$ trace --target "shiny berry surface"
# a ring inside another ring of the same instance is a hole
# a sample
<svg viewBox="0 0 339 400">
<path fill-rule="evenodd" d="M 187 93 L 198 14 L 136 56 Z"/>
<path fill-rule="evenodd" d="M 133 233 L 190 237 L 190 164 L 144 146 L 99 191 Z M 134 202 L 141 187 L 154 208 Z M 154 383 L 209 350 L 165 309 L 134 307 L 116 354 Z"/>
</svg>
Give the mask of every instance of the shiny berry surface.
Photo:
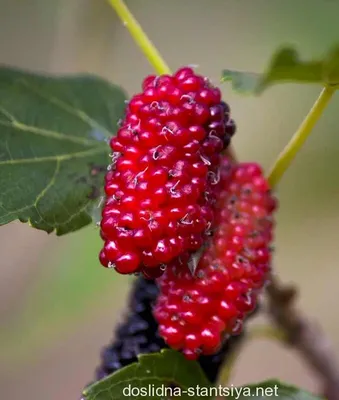
<svg viewBox="0 0 339 400">
<path fill-rule="evenodd" d="M 234 165 L 225 158 L 221 162 L 220 179 L 222 184 L 216 207 L 216 227 L 215 232 L 200 259 L 195 274 L 191 273 L 187 261 L 173 261 L 167 268 L 164 274 L 156 280 L 161 290 L 153 313 L 159 324 L 159 332 L 169 346 L 181 350 L 188 359 L 196 359 L 201 354 L 213 354 L 217 352 L 225 335 L 236 335 L 241 332 L 244 318 L 255 309 L 259 295 L 267 280 L 270 269 L 271 257 L 270 245 L 272 240 L 274 222 L 271 216 L 277 204 L 269 189 L 268 184 L 259 165 L 252 163 L 242 163 Z"/>
<path fill-rule="evenodd" d="M 100 380 L 115 372 L 121 368 L 131 364 L 137 362 L 139 354 L 144 354 L 156 352 L 168 347 L 160 336 L 158 330 L 158 325 L 152 313 L 152 307 L 158 295 L 159 291 L 154 280 L 147 280 L 140 276 L 135 280 L 130 293 L 127 312 L 125 317 L 116 328 L 113 341 L 102 350 L 100 364 L 96 371 L 96 379 Z M 242 335 L 231 338 L 224 343 L 218 353 L 212 355 L 200 356 L 199 363 L 207 377 L 212 383 L 216 382 L 221 366 L 242 338 Z M 194 335 L 187 335 L 188 349 L 194 348 L 196 339 Z M 195 351 L 190 351 L 193 355 Z"/>
<path fill-rule="evenodd" d="M 194 252 L 200 248 L 214 226 L 214 209 L 220 176 L 221 153 L 227 146 L 235 130 L 235 125 L 230 119 L 230 110 L 228 105 L 221 101 L 221 92 L 204 77 L 196 74 L 191 68 L 185 67 L 176 71 L 174 75 L 152 76 L 145 78 L 141 92 L 132 97 L 125 111 L 125 116 L 116 135 L 110 142 L 112 153 L 112 163 L 105 179 L 105 192 L 106 198 L 102 212 L 101 233 L 104 243 L 99 259 L 103 266 L 113 268 L 121 274 L 129 274 L 141 271 L 147 277 L 158 276 L 163 266 L 188 253 Z M 157 269 L 152 273 L 151 268 Z"/>
</svg>

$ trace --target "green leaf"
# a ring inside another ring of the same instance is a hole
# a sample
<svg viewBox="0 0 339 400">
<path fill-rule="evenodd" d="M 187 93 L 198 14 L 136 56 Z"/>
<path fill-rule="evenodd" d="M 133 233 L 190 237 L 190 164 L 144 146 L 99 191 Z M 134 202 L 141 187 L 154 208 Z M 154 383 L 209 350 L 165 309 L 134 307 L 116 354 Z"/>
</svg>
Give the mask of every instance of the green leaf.
<svg viewBox="0 0 339 400">
<path fill-rule="evenodd" d="M 148 354 L 139 356 L 139 361 L 121 369 L 103 380 L 92 385 L 83 392 L 83 398 L 86 400 L 116 400 L 130 398 L 137 399 L 168 399 L 172 389 L 172 394 L 175 398 L 181 393 L 181 399 L 192 399 L 190 392 L 191 388 L 196 388 L 196 386 L 207 388 L 211 385 L 197 362 L 187 360 L 181 353 L 171 350 L 162 350 L 161 353 Z M 210 396 L 205 397 L 207 400 Z"/>
<path fill-rule="evenodd" d="M 59 235 L 78 230 L 92 221 L 92 212 L 97 206 L 103 179 L 103 175 L 109 162 L 109 149 L 105 139 L 116 133 L 118 120 L 123 115 L 125 95 L 120 88 L 100 78 L 88 75 L 61 77 L 44 76 L 8 68 L 0 68 L 0 226 L 16 219 L 29 223 L 33 227 L 50 232 L 55 231 Z"/>
<path fill-rule="evenodd" d="M 315 83 L 331 85 L 335 86 L 339 85 L 339 47 L 335 47 L 323 57 L 315 60 L 303 61 L 295 49 L 290 47 L 279 49 L 271 59 L 270 64 L 265 73 L 259 74 L 260 73 L 243 72 L 232 70 L 224 70 L 222 74 L 222 82 L 231 81 L 233 89 L 241 93 L 256 94 L 260 94 L 266 89 L 274 84 L 281 83 Z"/>
<path fill-rule="evenodd" d="M 282 383 L 277 380 L 270 380 L 255 384 L 253 384 L 241 387 L 234 387 L 224 388 L 224 393 L 220 394 L 223 396 L 227 396 L 228 399 L 241 400 L 246 400 L 250 396 L 254 400 L 262 400 L 266 399 L 279 398 L 279 400 L 286 400 L 290 399 L 297 400 L 318 400 L 322 398 L 317 396 L 316 396 L 302 389 L 289 385 Z"/>
</svg>

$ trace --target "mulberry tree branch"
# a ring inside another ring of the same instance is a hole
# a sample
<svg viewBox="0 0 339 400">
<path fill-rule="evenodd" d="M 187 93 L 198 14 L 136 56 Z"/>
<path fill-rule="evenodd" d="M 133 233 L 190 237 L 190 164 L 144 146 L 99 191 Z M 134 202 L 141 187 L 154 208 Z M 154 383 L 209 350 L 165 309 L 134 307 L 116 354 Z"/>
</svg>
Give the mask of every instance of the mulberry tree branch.
<svg viewBox="0 0 339 400">
<path fill-rule="evenodd" d="M 323 386 L 323 394 L 329 400 L 339 400 L 339 365 L 336 359 L 334 350 L 329 340 L 319 326 L 304 315 L 296 308 L 295 303 L 297 291 L 294 287 L 287 285 L 282 285 L 276 278 L 272 277 L 271 284 L 267 287 L 268 307 L 268 312 L 274 324 L 281 330 L 284 335 L 286 343 L 295 349 L 320 378 Z"/>
</svg>

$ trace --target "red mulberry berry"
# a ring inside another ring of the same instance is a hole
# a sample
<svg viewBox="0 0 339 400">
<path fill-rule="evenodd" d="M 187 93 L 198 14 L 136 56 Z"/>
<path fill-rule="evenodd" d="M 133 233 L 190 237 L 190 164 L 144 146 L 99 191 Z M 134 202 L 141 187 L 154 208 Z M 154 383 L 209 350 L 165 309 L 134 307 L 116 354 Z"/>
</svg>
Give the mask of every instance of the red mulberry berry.
<svg viewBox="0 0 339 400">
<path fill-rule="evenodd" d="M 102 379 L 123 367 L 138 361 L 138 354 L 158 352 L 162 349 L 167 347 L 163 339 L 159 336 L 157 323 L 151 311 L 152 306 L 158 295 L 158 289 L 154 280 L 146 280 L 140 277 L 134 282 L 130 295 L 128 307 L 128 312 L 123 320 L 118 326 L 115 331 L 114 339 L 107 347 L 106 345 L 101 354 L 100 366 L 96 369 L 96 380 Z M 220 368 L 229 355 L 241 339 L 242 335 L 231 338 L 225 342 L 220 350 L 217 354 L 200 357 L 199 362 L 205 374 L 212 383 L 216 381 Z M 188 337 L 188 341 L 193 343 L 194 339 L 194 335 L 190 335 L 193 337 Z"/>
<path fill-rule="evenodd" d="M 194 275 L 192 275 L 187 264 L 181 265 L 176 261 L 170 264 L 163 275 L 157 281 L 160 288 L 160 294 L 153 312 L 159 324 L 159 332 L 169 346 L 183 351 L 187 358 L 192 359 L 196 358 L 201 354 L 213 354 L 218 350 L 225 335 L 235 335 L 240 333 L 245 316 L 256 308 L 258 296 L 268 277 L 271 257 L 269 244 L 272 240 L 273 222 L 271 217 L 277 203 L 270 193 L 268 184 L 259 166 L 253 163 L 241 164 L 233 166 L 224 158 L 221 168 L 222 189 L 218 200 L 216 213 L 217 227 L 211 242 L 200 260 Z"/>
<path fill-rule="evenodd" d="M 136 95 L 130 100 L 116 137 L 109 142 L 112 150 L 112 164 L 105 180 L 106 200 L 102 211 L 101 236 L 105 242 L 99 258 L 101 263 L 107 267 L 115 267 L 118 272 L 127 274 L 144 270 L 147 277 L 157 276 L 161 265 L 166 264 L 187 253 L 194 252 L 200 247 L 214 225 L 212 210 L 215 204 L 221 156 L 221 152 L 228 144 L 236 127 L 230 119 L 230 110 L 227 104 L 221 101 L 221 91 L 210 84 L 207 79 L 194 73 L 190 67 L 180 68 L 173 76 L 147 77 L 143 83 L 143 92 Z M 158 268 L 154 274 L 148 270 L 152 268 Z"/>
</svg>

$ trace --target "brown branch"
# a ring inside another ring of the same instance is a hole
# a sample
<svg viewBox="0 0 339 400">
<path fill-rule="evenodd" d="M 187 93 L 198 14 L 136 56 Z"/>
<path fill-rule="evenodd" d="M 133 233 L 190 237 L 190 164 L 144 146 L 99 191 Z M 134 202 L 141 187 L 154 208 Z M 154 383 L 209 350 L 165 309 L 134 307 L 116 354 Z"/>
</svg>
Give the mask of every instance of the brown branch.
<svg viewBox="0 0 339 400">
<path fill-rule="evenodd" d="M 330 342 L 318 325 L 305 316 L 295 307 L 296 291 L 292 286 L 280 284 L 276 278 L 272 277 L 270 285 L 267 287 L 268 301 L 268 312 L 274 323 L 285 335 L 287 343 L 298 351 L 301 356 L 319 377 L 322 381 L 324 394 L 328 400 L 339 400 L 339 366 L 335 356 L 335 352 Z"/>
</svg>

